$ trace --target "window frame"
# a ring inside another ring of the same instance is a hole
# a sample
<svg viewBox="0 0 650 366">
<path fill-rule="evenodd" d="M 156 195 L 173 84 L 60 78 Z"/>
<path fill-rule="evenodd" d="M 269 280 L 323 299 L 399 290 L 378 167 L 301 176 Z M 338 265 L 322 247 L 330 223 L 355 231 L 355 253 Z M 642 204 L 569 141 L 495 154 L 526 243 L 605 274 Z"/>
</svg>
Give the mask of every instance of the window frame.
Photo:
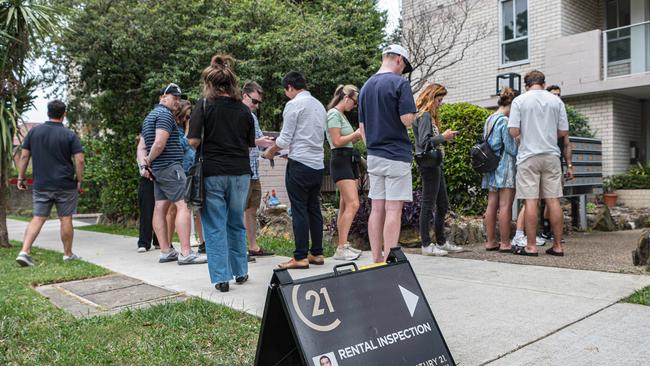
<svg viewBox="0 0 650 366">
<path fill-rule="evenodd" d="M 605 14 L 605 31 L 606 33 L 605 40 L 607 43 L 607 50 L 609 50 L 609 45 L 614 42 L 628 40 L 630 43 L 630 57 L 626 59 L 623 59 L 612 61 L 609 60 L 609 54 L 605 55 L 605 59 L 607 60 L 607 66 L 611 65 L 614 66 L 631 62 L 631 33 L 623 36 L 621 36 L 620 30 L 615 30 L 624 27 L 629 27 L 633 25 L 632 23 L 625 25 L 620 25 L 621 21 L 620 6 L 621 0 L 604 0 Z M 608 1 L 615 1 L 616 5 L 616 23 L 617 23 L 615 27 L 608 28 L 607 20 L 608 14 L 607 15 L 608 5 Z M 616 32 L 617 37 L 608 38 L 610 31 Z M 631 0 L 622 0 L 629 2 L 631 9 Z"/>
<path fill-rule="evenodd" d="M 513 38 L 508 40 L 504 40 L 503 7 L 504 2 L 508 1 L 512 1 L 513 13 L 513 25 L 516 26 L 516 0 L 499 0 L 498 10 L 499 24 L 499 62 L 500 68 L 505 68 L 522 65 L 530 63 L 530 33 L 528 20 L 530 19 L 529 14 L 529 0 L 526 0 L 527 20 L 526 36 L 517 37 L 516 33 L 516 29 L 513 28 Z M 527 53 L 526 58 L 521 60 L 504 63 L 504 45 L 511 43 L 522 41 L 522 40 L 526 40 Z"/>
</svg>

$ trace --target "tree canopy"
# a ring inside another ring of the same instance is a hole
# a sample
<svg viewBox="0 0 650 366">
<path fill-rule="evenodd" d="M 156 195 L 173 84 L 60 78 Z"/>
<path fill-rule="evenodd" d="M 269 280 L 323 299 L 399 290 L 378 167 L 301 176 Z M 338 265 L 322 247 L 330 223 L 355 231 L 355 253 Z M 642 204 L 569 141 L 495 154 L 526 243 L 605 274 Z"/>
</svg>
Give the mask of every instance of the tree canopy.
<svg viewBox="0 0 650 366">
<path fill-rule="evenodd" d="M 305 73 L 311 92 L 324 103 L 328 101 L 337 85 L 342 83 L 360 85 L 377 69 L 380 62 L 379 48 L 384 37 L 385 14 L 376 9 L 374 0 L 320 0 L 305 2 L 282 0 L 233 0 L 163 1 L 121 0 L 49 0 L 53 4 L 71 9 L 67 22 L 68 28 L 56 39 L 48 53 L 48 58 L 53 67 L 48 74 L 51 82 L 63 82 L 69 101 L 69 119 L 74 125 L 102 138 L 106 142 L 98 158 L 103 159 L 105 185 L 101 186 L 103 211 L 112 217 L 129 217 L 135 213 L 137 170 L 135 166 L 135 136 L 139 132 L 143 118 L 157 100 L 157 92 L 169 82 L 177 82 L 192 101 L 200 97 L 199 75 L 214 53 L 230 53 L 237 61 L 235 67 L 241 83 L 247 80 L 257 81 L 265 90 L 264 103 L 260 111 L 260 121 L 264 129 L 277 130 L 281 127 L 281 113 L 286 100 L 280 82 L 282 76 L 291 69 Z"/>
</svg>

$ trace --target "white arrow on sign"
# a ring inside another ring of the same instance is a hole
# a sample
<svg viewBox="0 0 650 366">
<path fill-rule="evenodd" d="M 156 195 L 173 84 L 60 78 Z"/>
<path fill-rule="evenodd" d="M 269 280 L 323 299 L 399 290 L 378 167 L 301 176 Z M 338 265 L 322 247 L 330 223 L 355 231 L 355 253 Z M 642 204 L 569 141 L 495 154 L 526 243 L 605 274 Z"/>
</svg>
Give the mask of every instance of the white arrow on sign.
<svg viewBox="0 0 650 366">
<path fill-rule="evenodd" d="M 411 316 L 412 317 L 413 317 L 417 304 L 419 300 L 419 297 L 410 291 L 406 289 L 400 285 L 398 285 L 399 288 L 404 299 Z"/>
</svg>

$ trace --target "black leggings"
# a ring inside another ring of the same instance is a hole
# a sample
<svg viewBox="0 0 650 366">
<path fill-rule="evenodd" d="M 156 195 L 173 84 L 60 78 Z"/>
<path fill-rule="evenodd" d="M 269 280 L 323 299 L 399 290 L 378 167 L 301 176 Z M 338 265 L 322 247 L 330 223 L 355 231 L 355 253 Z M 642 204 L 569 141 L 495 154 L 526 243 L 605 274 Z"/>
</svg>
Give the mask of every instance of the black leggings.
<svg viewBox="0 0 650 366">
<path fill-rule="evenodd" d="M 434 224 L 437 244 L 443 245 L 446 241 L 444 230 L 444 225 L 445 219 L 448 209 L 448 199 L 446 183 L 443 171 L 442 166 L 425 169 L 419 168 L 422 181 L 422 201 L 419 225 L 419 228 L 422 246 L 428 246 L 431 242 L 429 231 L 430 224 L 435 208 L 435 220 Z"/>
</svg>

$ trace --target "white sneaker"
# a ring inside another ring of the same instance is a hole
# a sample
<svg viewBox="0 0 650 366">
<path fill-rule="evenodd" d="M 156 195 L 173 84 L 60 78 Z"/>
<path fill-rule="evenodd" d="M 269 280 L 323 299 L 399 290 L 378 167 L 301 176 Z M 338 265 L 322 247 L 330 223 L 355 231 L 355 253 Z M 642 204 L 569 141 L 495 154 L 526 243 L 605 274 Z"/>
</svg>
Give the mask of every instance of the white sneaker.
<svg viewBox="0 0 650 366">
<path fill-rule="evenodd" d="M 71 256 L 63 256 L 63 260 L 67 262 L 68 261 L 80 260 L 83 259 L 79 256 L 73 253 Z"/>
<path fill-rule="evenodd" d="M 333 259 L 337 260 L 350 261 L 358 259 L 361 255 L 361 254 L 362 253 L 353 251 L 349 244 L 345 244 L 342 248 L 337 248 L 337 249 L 333 257 Z"/>
<path fill-rule="evenodd" d="M 161 251 L 159 257 L 159 263 L 164 263 L 168 262 L 177 261 L 178 259 L 178 252 L 172 247 L 169 252 L 165 253 Z"/>
<path fill-rule="evenodd" d="M 191 251 L 190 252 L 187 256 L 182 255 L 182 253 L 178 254 L 177 264 L 179 265 L 202 264 L 207 263 L 207 257 L 199 254 L 197 252 Z"/>
<path fill-rule="evenodd" d="M 354 248 L 349 242 L 344 245 L 348 246 L 350 251 L 361 254 L 364 251 Z"/>
<path fill-rule="evenodd" d="M 139 247 L 137 250 L 138 253 L 144 253 L 148 250 L 147 249 L 143 247 Z"/>
<path fill-rule="evenodd" d="M 536 245 L 539 246 L 544 246 L 546 243 L 546 239 L 543 238 L 539 236 L 536 236 Z"/>
<path fill-rule="evenodd" d="M 17 257 L 16 256 L 16 261 L 19 265 L 23 267 L 30 266 L 34 266 L 34 264 L 33 260 L 31 256 L 25 252 L 21 251 Z"/>
<path fill-rule="evenodd" d="M 422 252 L 422 255 L 429 256 L 445 256 L 449 253 L 447 251 L 442 249 L 436 245 L 432 244 L 428 245 L 430 246 L 423 247 L 421 248 Z"/>
<path fill-rule="evenodd" d="M 526 236 L 522 235 L 515 235 L 515 236 L 512 241 L 512 244 L 513 246 L 524 247 L 527 245 L 527 241 Z"/>
<path fill-rule="evenodd" d="M 444 245 L 437 245 L 438 248 L 450 253 L 455 253 L 462 252 L 464 249 L 462 247 L 452 244 L 451 243 L 447 241 Z"/>
</svg>

